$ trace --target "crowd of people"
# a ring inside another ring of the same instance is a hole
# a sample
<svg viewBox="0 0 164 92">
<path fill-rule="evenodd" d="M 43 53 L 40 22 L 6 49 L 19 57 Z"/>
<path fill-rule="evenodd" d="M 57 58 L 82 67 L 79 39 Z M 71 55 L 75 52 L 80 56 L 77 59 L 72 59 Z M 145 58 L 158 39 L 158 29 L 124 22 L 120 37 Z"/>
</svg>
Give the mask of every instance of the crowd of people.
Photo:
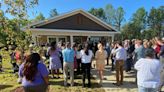
<svg viewBox="0 0 164 92">
<path fill-rule="evenodd" d="M 22 60 L 22 56 L 20 56 L 20 53 L 15 50 L 10 54 L 11 58 L 11 63 L 13 66 L 14 73 L 18 72 L 19 77 L 19 81 L 23 86 L 26 92 L 46 92 L 47 88 L 49 84 L 49 75 L 50 73 L 52 78 L 58 79 L 62 76 L 60 76 L 61 71 L 63 73 L 64 83 L 63 83 L 65 87 L 69 86 L 74 86 L 75 75 L 82 75 L 82 87 L 91 87 L 91 74 L 92 64 L 95 59 L 96 63 L 97 75 L 99 79 L 100 86 L 103 82 L 104 78 L 104 71 L 106 64 L 108 67 L 111 60 L 111 71 L 116 71 L 116 83 L 112 84 L 116 86 L 124 85 L 124 72 L 130 72 L 134 69 L 136 77 L 135 77 L 138 87 L 138 92 L 160 92 L 164 83 L 164 39 L 156 37 L 147 41 L 146 39 L 142 40 L 136 39 L 112 42 L 111 44 L 102 42 L 97 43 L 95 48 L 90 42 L 86 42 L 81 44 L 74 43 L 72 46 L 69 42 L 65 43 L 59 42 L 60 43 L 53 42 L 48 46 L 44 49 L 42 48 L 39 52 L 33 51 L 33 45 L 29 46 L 30 48 L 27 55 L 25 52 L 23 59 L 25 61 L 20 63 L 18 61 Z M 45 64 L 47 59 L 49 63 L 47 67 Z M 86 86 L 85 79 L 89 80 Z M 70 78 L 71 83 L 68 83 L 68 78 Z M 2 57 L 0 57 L 1 62 Z"/>
</svg>

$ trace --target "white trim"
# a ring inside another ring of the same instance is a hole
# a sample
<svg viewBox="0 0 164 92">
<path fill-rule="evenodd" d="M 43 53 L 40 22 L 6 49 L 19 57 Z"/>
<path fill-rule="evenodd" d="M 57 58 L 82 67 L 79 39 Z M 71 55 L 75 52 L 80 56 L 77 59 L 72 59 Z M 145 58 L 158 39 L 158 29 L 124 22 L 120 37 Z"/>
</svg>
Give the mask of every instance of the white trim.
<svg viewBox="0 0 164 92">
<path fill-rule="evenodd" d="M 30 25 L 25 27 L 34 26 L 40 26 L 50 23 L 63 19 L 77 14 L 79 13 L 85 16 L 93 21 L 106 28 L 109 30 L 117 30 L 115 29 L 113 27 L 106 23 L 101 20 L 93 15 L 81 9 L 80 9 L 78 10 L 77 10 L 64 14 L 58 16 L 48 19 L 44 20 L 39 22 L 33 23 Z M 117 32 L 119 31 L 115 31 Z"/>
<path fill-rule="evenodd" d="M 111 36 L 117 34 L 121 33 L 120 32 L 116 32 L 102 31 L 94 31 L 80 30 L 73 30 L 59 29 L 49 29 L 35 28 L 32 28 L 28 30 L 32 30 L 30 31 L 35 35 L 64 35 L 71 36 L 69 35 L 78 36 Z"/>
</svg>

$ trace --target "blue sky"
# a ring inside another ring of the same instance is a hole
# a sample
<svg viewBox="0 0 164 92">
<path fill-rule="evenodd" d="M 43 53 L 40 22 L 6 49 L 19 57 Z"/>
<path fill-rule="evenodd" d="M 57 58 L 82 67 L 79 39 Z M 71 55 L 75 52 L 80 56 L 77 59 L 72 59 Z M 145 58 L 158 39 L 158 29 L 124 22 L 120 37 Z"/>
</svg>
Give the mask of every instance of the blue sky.
<svg viewBox="0 0 164 92">
<path fill-rule="evenodd" d="M 115 7 L 114 8 L 120 7 L 119 6 L 123 7 L 126 13 L 125 15 L 125 19 L 128 21 L 131 17 L 132 15 L 138 8 L 143 7 L 148 11 L 153 7 L 157 7 L 156 8 L 162 5 L 164 5 L 164 0 L 39 0 L 39 5 L 33 9 L 29 11 L 30 18 L 32 18 L 36 17 L 36 16 L 39 12 L 43 13 L 45 17 L 49 17 L 49 13 L 51 9 L 56 8 L 59 13 L 63 13 L 71 11 L 75 9 L 81 9 L 88 10 L 93 7 L 96 8 L 101 8 L 99 7 L 104 8 L 107 4 L 111 4 Z"/>
</svg>

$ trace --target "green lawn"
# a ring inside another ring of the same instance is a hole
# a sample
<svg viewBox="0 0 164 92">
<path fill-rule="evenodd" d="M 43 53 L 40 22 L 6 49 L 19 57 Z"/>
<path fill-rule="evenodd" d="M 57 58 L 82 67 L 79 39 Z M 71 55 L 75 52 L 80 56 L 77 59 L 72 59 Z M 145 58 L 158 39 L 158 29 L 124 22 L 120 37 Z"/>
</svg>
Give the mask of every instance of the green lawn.
<svg viewBox="0 0 164 92">
<path fill-rule="evenodd" d="M 49 87 L 49 92 L 105 92 L 105 90 L 104 90 L 98 85 L 96 80 L 93 77 L 92 80 L 92 87 L 90 88 L 82 88 L 82 81 L 81 76 L 77 76 L 75 80 L 75 86 L 73 87 L 64 87 L 63 84 L 63 78 L 59 79 L 50 79 L 50 83 L 51 85 Z M 4 59 L 3 62 L 3 66 L 4 72 L 0 73 L 0 92 L 11 92 L 18 87 L 21 86 L 21 85 L 17 83 L 17 79 L 18 77 L 17 75 L 12 73 L 10 61 L 9 63 L 9 59 Z M 10 57 L 6 57 L 4 58 L 8 58 Z M 62 77 L 62 73 L 60 76 Z"/>
</svg>

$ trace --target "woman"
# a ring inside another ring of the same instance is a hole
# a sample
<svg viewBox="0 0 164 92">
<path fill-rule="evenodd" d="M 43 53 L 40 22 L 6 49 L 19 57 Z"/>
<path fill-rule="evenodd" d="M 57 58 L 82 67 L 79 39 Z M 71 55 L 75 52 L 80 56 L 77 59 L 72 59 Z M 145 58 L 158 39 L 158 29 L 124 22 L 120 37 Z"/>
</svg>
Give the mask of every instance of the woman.
<svg viewBox="0 0 164 92">
<path fill-rule="evenodd" d="M 105 65 L 105 61 L 107 57 L 107 53 L 103 48 L 103 46 L 100 42 L 98 45 L 98 50 L 97 50 L 95 55 L 96 63 L 96 67 L 98 71 L 98 73 L 100 80 L 100 85 L 102 83 L 103 77 L 103 73 Z"/>
<path fill-rule="evenodd" d="M 74 60 L 74 69 L 77 69 L 77 57 L 76 59 L 77 51 L 77 44 L 75 42 L 72 47 L 72 49 L 73 49 L 75 53 Z"/>
<path fill-rule="evenodd" d="M 117 48 L 115 43 L 112 43 L 111 46 L 111 51 L 110 55 L 112 63 L 111 71 L 114 71 L 114 66 L 115 58 L 115 54 L 114 53 Z"/>
<path fill-rule="evenodd" d="M 39 63 L 40 59 L 40 57 L 38 53 L 34 53 L 28 56 L 27 57 L 25 62 L 21 65 L 19 69 L 19 73 L 18 73 L 20 78 L 24 78 L 22 80 L 22 84 L 24 88 L 25 92 L 46 92 L 48 85 L 49 82 L 48 75 L 49 74 L 45 65 L 41 63 Z"/>
<path fill-rule="evenodd" d="M 89 51 L 89 47 L 88 44 L 85 44 L 84 47 L 83 51 L 82 49 L 80 53 L 82 65 L 82 69 L 83 79 L 82 77 L 83 85 L 81 86 L 85 87 L 85 78 L 87 74 L 88 80 L 88 87 L 91 87 L 90 75 L 91 63 L 93 55 L 93 53 L 90 49 Z"/>
<path fill-rule="evenodd" d="M 77 62 L 77 73 L 80 74 L 81 72 L 81 61 L 80 52 L 82 48 L 81 44 L 78 44 L 76 56 Z"/>
<path fill-rule="evenodd" d="M 60 52 L 58 48 L 57 50 L 56 42 L 52 42 L 51 45 L 50 50 L 48 51 L 50 58 L 50 63 L 49 68 L 51 71 L 53 79 L 54 78 L 56 78 L 54 75 L 55 71 L 57 74 L 57 78 L 60 78 L 59 75 L 59 69 L 62 68 L 61 62 L 60 59 L 60 53 L 58 52 Z"/>
<path fill-rule="evenodd" d="M 154 58 L 155 54 L 153 49 L 151 48 L 147 48 L 145 51 L 145 58 L 142 58 L 137 61 L 134 68 L 137 70 L 137 80 L 138 88 L 138 92 L 157 92 L 157 89 L 160 83 L 160 77 L 161 65 L 160 61 Z"/>
</svg>

